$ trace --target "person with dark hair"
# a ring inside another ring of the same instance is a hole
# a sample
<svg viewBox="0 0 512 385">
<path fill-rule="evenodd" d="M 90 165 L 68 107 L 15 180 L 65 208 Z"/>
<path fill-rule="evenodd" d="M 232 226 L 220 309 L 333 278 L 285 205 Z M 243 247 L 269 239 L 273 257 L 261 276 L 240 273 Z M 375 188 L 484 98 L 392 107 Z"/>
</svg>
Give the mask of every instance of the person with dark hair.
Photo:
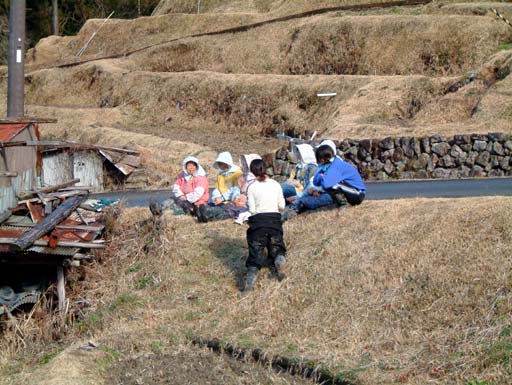
<svg viewBox="0 0 512 385">
<path fill-rule="evenodd" d="M 256 282 L 258 271 L 270 261 L 271 265 L 280 280 L 284 278 L 283 268 L 286 262 L 286 248 L 283 237 L 283 232 L 280 213 L 285 207 L 285 201 L 280 184 L 266 175 L 266 166 L 264 161 L 260 159 L 251 161 L 250 170 L 257 179 L 249 187 L 247 191 L 247 198 L 250 215 L 249 220 L 249 227 L 247 231 L 247 240 L 249 251 L 249 255 L 246 263 L 247 271 L 242 291 L 248 291 L 253 289 Z M 267 248 L 267 256 L 264 255 Z"/>
<path fill-rule="evenodd" d="M 187 213 L 192 215 L 196 215 L 198 207 L 208 202 L 209 197 L 208 180 L 205 171 L 199 163 L 198 159 L 192 156 L 184 158 L 182 165 L 183 170 L 178 176 L 174 184 L 171 197 L 160 204 L 155 200 L 151 198 L 149 206 L 153 215 L 160 216 L 165 209 L 172 209 L 174 214 L 180 214 Z"/>
<path fill-rule="evenodd" d="M 209 204 L 200 205 L 196 211 L 198 221 L 203 223 L 213 221 L 222 220 L 230 218 L 237 218 L 242 212 L 246 212 L 245 202 L 240 201 L 241 190 L 238 184 L 238 180 L 242 174 L 242 170 L 234 164 L 231 154 L 228 152 L 221 152 L 212 166 L 220 171 L 215 186 L 212 192 Z"/>
<path fill-rule="evenodd" d="M 317 149 L 315 153 L 319 167 L 313 179 L 313 185 L 323 188 L 332 198 L 338 206 L 343 206 L 348 203 L 351 205 L 359 205 L 364 200 L 366 193 L 366 187 L 357 169 L 351 164 L 342 160 L 341 158 L 336 156 L 335 152 L 331 146 L 327 145 L 320 145 Z"/>
</svg>

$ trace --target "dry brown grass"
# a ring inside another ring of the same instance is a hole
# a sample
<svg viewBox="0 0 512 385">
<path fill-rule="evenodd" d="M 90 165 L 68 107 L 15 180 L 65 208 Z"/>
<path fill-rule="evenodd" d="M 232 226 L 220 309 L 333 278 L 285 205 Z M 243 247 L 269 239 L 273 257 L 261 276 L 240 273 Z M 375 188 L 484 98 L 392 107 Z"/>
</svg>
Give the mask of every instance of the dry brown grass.
<svg viewBox="0 0 512 385">
<path fill-rule="evenodd" d="M 266 272 L 261 272 L 256 290 L 245 297 L 239 294 L 238 283 L 244 272 L 244 259 L 247 254 L 244 228 L 227 222 L 198 225 L 192 218 L 167 216 L 167 225 L 155 231 L 147 209 L 126 210 L 119 219 L 110 248 L 98 265 L 88 269 L 82 290 L 92 307 L 76 332 L 94 337 L 123 360 L 135 352 L 146 352 L 158 345 L 163 349 L 186 345 L 190 336 L 217 337 L 244 347 L 260 347 L 270 353 L 317 359 L 332 371 L 355 377 L 363 384 L 407 382 L 411 384 L 438 383 L 463 383 L 476 379 L 495 384 L 506 384 L 511 373 L 510 356 L 512 318 L 511 271 L 512 234 L 510 224 L 512 199 L 496 197 L 452 200 L 410 200 L 387 202 L 368 202 L 357 208 L 306 215 L 285 224 L 285 235 L 289 250 L 288 279 L 282 282 L 268 280 Z"/>
</svg>

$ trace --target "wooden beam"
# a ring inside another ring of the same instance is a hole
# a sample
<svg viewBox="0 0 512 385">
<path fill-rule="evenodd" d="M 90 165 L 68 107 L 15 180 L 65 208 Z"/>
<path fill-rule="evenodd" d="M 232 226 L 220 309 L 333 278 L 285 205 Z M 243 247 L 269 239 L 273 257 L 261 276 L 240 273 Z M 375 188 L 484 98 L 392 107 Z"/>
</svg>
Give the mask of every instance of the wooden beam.
<svg viewBox="0 0 512 385">
<path fill-rule="evenodd" d="M 89 149 L 104 150 L 124 153 L 134 155 L 139 155 L 140 153 L 135 150 L 122 148 L 91 144 L 85 144 L 76 142 L 64 141 L 4 141 L 0 143 L 0 147 L 18 147 L 29 146 L 46 147 L 65 148 L 82 149 L 86 150 Z"/>
<path fill-rule="evenodd" d="M 59 189 L 71 186 L 75 184 L 80 182 L 80 178 L 76 178 L 58 185 L 55 185 L 46 187 L 36 190 L 37 193 L 48 193 L 59 190 Z"/>
<path fill-rule="evenodd" d="M 17 197 L 23 200 L 26 200 L 35 195 L 39 193 L 47 194 L 58 190 L 62 188 L 65 188 L 73 185 L 80 182 L 80 178 L 75 178 L 75 179 L 68 181 L 58 185 L 50 186 L 42 188 L 37 190 L 32 191 L 28 191 L 20 192 Z"/>
<path fill-rule="evenodd" d="M 106 243 L 90 242 L 83 242 L 61 241 L 57 241 L 57 247 L 67 247 L 78 248 L 99 249 L 106 248 Z M 20 238 L 0 238 L 0 244 L 14 244 Z M 32 243 L 32 246 L 48 247 L 49 242 L 44 240 L 37 240 Z"/>
<path fill-rule="evenodd" d="M 59 311 L 63 316 L 67 308 L 66 307 L 65 283 L 65 278 L 63 266 L 57 266 L 57 289 L 58 303 Z"/>
<path fill-rule="evenodd" d="M 68 230 L 91 231 L 101 231 L 104 229 L 104 225 L 98 226 L 99 227 L 94 226 L 74 225 L 57 225 L 55 228 L 59 230 Z M 11 222 L 10 222 L 6 222 L 1 225 L 7 226 L 18 227 L 30 228 L 38 225 L 35 223 Z"/>
<path fill-rule="evenodd" d="M 16 172 L 12 172 L 0 171 L 0 177 L 17 177 L 18 175 L 18 173 Z"/>
<path fill-rule="evenodd" d="M 20 118 L 12 117 L 14 118 L 0 119 L 0 124 L 8 124 L 25 123 L 29 124 L 30 123 L 56 123 L 59 121 L 56 119 L 52 118 L 30 117 L 18 117 Z"/>
<path fill-rule="evenodd" d="M 87 195 L 79 195 L 70 198 L 56 208 L 54 212 L 45 218 L 39 223 L 16 240 L 13 244 L 17 246 L 22 250 L 24 250 L 31 246 L 36 240 L 53 230 L 57 225 L 65 219 L 86 199 Z"/>
</svg>

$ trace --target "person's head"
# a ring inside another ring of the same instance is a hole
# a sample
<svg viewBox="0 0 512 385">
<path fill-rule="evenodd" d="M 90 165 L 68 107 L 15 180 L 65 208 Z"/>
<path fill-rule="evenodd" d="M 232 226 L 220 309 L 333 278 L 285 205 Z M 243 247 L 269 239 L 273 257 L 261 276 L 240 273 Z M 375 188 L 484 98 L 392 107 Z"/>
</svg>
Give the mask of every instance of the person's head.
<svg viewBox="0 0 512 385">
<path fill-rule="evenodd" d="M 219 153 L 213 165 L 214 168 L 219 169 L 223 172 L 225 172 L 229 170 L 234 166 L 231 154 L 228 152 L 222 152 L 220 153 Z"/>
<path fill-rule="evenodd" d="M 191 175 L 194 175 L 196 172 L 198 168 L 197 164 L 193 161 L 188 161 L 185 166 L 186 172 Z"/>
<path fill-rule="evenodd" d="M 333 149 L 328 145 L 322 145 L 317 148 L 315 153 L 318 164 L 326 164 L 331 163 L 334 159 L 335 155 Z"/>
<path fill-rule="evenodd" d="M 204 171 L 200 165 L 198 159 L 192 156 L 187 156 L 182 162 L 182 168 L 186 176 L 205 175 Z"/>
<path fill-rule="evenodd" d="M 250 165 L 253 160 L 257 159 L 261 159 L 261 157 L 257 154 L 243 154 L 240 158 L 240 163 L 242 170 L 244 174 L 248 174 L 250 171 Z"/>
<path fill-rule="evenodd" d="M 218 168 L 223 171 L 227 171 L 230 167 L 229 165 L 223 162 L 217 162 Z"/>
<path fill-rule="evenodd" d="M 264 181 L 266 178 L 266 167 L 265 162 L 261 159 L 256 159 L 251 162 L 250 167 L 250 171 L 254 174 L 258 181 Z"/>
</svg>

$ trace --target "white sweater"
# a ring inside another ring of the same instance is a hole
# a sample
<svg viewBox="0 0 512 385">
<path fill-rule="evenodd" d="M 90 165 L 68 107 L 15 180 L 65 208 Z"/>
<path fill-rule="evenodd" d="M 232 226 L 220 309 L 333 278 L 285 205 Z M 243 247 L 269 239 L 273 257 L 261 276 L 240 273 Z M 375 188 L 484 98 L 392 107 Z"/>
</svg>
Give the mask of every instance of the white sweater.
<svg viewBox="0 0 512 385">
<path fill-rule="evenodd" d="M 252 215 L 263 213 L 278 213 L 285 208 L 285 202 L 282 189 L 279 183 L 274 180 L 267 177 L 267 179 L 263 182 L 256 180 L 250 185 L 247 191 L 247 196 L 249 211 Z"/>
</svg>

